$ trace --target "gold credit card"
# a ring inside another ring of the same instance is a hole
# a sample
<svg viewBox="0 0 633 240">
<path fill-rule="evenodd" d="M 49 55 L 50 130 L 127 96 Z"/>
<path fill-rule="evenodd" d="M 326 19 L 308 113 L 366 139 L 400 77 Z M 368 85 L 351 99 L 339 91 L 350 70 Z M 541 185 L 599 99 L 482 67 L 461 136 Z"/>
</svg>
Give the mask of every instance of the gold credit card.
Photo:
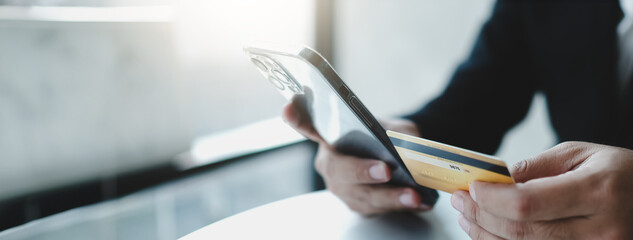
<svg viewBox="0 0 633 240">
<path fill-rule="evenodd" d="M 507 168 L 506 163 L 492 156 L 440 143 L 425 139 L 391 131 L 386 132 L 408 170 L 414 178 L 415 182 L 423 186 L 447 192 L 452 193 L 458 190 L 464 190 L 468 191 L 470 183 L 474 181 L 480 181 L 498 183 L 514 183 Z"/>
</svg>

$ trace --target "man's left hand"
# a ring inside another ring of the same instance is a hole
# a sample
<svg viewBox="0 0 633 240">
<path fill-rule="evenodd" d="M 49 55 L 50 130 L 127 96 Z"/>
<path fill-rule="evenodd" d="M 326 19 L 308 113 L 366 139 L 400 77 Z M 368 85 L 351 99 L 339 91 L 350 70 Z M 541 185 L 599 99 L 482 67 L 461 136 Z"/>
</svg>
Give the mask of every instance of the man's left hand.
<svg viewBox="0 0 633 240">
<path fill-rule="evenodd" d="M 470 192 L 460 191 L 454 193 L 451 200 L 452 206 L 462 213 L 459 220 L 460 226 L 474 239 L 633 239 L 633 150 L 595 144 L 578 142 L 568 142 L 559 145 L 531 159 L 525 160 L 515 165 L 511 171 L 517 184 L 501 184 L 474 182 L 470 187 Z"/>
</svg>

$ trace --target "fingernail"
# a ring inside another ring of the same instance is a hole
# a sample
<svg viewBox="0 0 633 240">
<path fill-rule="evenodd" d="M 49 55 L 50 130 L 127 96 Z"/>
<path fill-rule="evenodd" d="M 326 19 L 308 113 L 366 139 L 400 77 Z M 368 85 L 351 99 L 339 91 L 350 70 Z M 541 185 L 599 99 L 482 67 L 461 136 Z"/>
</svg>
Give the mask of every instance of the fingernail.
<svg viewBox="0 0 633 240">
<path fill-rule="evenodd" d="M 369 170 L 370 175 L 373 179 L 378 180 L 387 180 L 387 177 L 386 170 L 384 166 L 384 164 L 376 164 L 372 166 L 371 166 Z"/>
<path fill-rule="evenodd" d="M 413 208 L 419 207 L 415 204 L 414 198 L 413 200 L 413 195 L 410 193 L 403 193 L 405 194 L 401 194 L 399 198 L 400 202 L 405 206 Z"/>
<path fill-rule="evenodd" d="M 451 198 L 451 203 L 454 208 L 460 212 L 463 212 L 463 200 L 464 200 L 460 193 L 454 193 Z"/>
<path fill-rule="evenodd" d="M 467 233 L 469 233 L 469 231 L 471 223 L 462 215 L 459 216 L 458 222 L 461 228 Z"/>
<path fill-rule="evenodd" d="M 473 200 L 473 201 L 477 202 L 475 188 L 471 186 L 470 185 L 469 191 L 470 195 Z"/>
</svg>

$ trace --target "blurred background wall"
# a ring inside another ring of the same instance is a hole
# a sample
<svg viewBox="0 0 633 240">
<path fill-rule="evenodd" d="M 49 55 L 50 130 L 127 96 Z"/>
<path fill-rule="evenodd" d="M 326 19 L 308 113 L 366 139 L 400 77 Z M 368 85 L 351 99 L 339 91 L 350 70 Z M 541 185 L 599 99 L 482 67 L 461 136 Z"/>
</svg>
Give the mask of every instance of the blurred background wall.
<svg viewBox="0 0 633 240">
<path fill-rule="evenodd" d="M 7 183 L 0 186 L 0 199 L 71 183 L 110 176 L 168 162 L 176 155 L 187 150 L 195 137 L 276 116 L 283 102 L 281 97 L 264 82 L 241 51 L 243 44 L 250 39 L 264 39 L 313 44 L 313 1 L 206 1 L 188 0 L 179 2 L 158 1 L 6 1 L 0 12 L 0 182 Z"/>
<path fill-rule="evenodd" d="M 468 56 L 481 26 L 487 19 L 494 4 L 493 0 L 477 1 L 451 0 L 446 1 L 420 0 L 398 0 L 392 1 L 370 0 L 334 1 L 334 64 L 342 78 L 349 84 L 372 112 L 379 116 L 400 116 L 417 110 L 442 91 L 459 63 Z M 552 146 L 556 142 L 549 122 L 544 98 L 538 95 L 534 100 L 527 118 L 507 135 L 497 155 L 509 162 L 514 162 L 531 156 Z"/>
<path fill-rule="evenodd" d="M 187 112 L 186 85 L 177 78 L 174 40 L 169 22 L 132 22 L 112 23 L 96 22 L 8 21 L 0 21 L 0 160 L 0 182 L 6 183 L 0 189 L 0 196 L 4 197 L 57 186 L 79 180 L 109 176 L 122 171 L 131 171 L 157 162 L 169 160 L 168 156 L 188 148 L 188 142 L 194 135 L 190 120 L 192 116 Z"/>
</svg>

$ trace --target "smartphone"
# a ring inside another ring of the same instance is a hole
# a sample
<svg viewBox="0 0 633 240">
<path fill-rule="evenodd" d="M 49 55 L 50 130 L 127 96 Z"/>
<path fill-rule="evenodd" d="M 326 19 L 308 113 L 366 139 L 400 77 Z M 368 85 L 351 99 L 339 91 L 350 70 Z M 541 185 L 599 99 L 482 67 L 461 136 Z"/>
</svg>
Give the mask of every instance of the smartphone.
<svg viewBox="0 0 633 240">
<path fill-rule="evenodd" d="M 422 203 L 430 206 L 434 205 L 439 195 L 436 190 L 418 185 L 413 179 L 386 133 L 386 131 L 349 87 L 344 82 L 328 62 L 317 52 L 309 47 L 260 42 L 247 45 L 244 50 L 249 59 L 270 83 L 286 98 L 300 108 L 303 117 L 309 118 L 317 132 L 322 136 L 325 141 L 341 153 L 358 157 L 376 159 L 384 161 L 392 169 L 392 178 L 388 184 L 411 187 L 421 194 Z"/>
</svg>

